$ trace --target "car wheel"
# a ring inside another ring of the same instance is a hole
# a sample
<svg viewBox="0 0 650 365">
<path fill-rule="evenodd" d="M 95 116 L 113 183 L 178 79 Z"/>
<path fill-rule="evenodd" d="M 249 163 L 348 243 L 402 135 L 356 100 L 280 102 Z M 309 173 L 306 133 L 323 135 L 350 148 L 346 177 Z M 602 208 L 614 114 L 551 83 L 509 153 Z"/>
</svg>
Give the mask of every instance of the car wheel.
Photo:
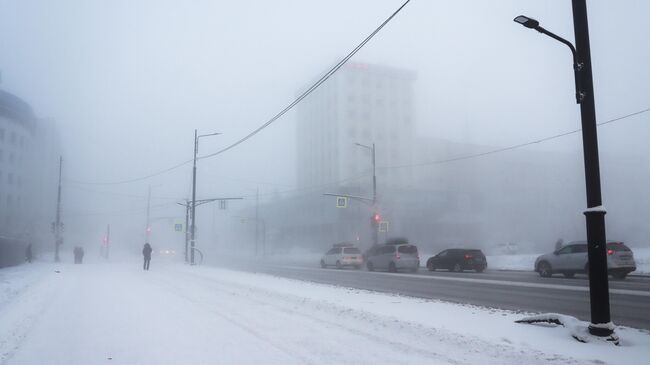
<svg viewBox="0 0 650 365">
<path fill-rule="evenodd" d="M 374 271 L 374 264 L 370 261 L 368 261 L 366 265 L 369 272 L 370 271 Z"/>
<path fill-rule="evenodd" d="M 320 264 L 321 268 L 326 268 L 326 265 L 323 259 L 322 261 L 321 259 Z"/>
<path fill-rule="evenodd" d="M 551 265 L 546 262 L 541 262 L 538 266 L 538 271 L 540 276 L 543 277 L 550 277 L 552 276 Z"/>
<path fill-rule="evenodd" d="M 628 274 L 627 272 L 614 272 L 616 273 L 612 273 L 612 277 L 616 279 L 625 279 Z"/>
<path fill-rule="evenodd" d="M 461 272 L 463 271 L 462 266 L 458 263 L 457 263 L 453 266 L 452 271 L 455 272 Z"/>
<path fill-rule="evenodd" d="M 337 269 L 341 269 L 344 267 L 342 266 L 340 261 L 336 261 L 336 267 Z"/>
<path fill-rule="evenodd" d="M 392 262 L 389 264 L 388 271 L 391 272 L 396 272 L 397 270 L 396 266 L 394 262 Z"/>
<path fill-rule="evenodd" d="M 478 267 L 474 270 L 478 273 L 482 273 L 485 269 L 485 267 Z"/>
<path fill-rule="evenodd" d="M 435 271 L 436 269 L 436 268 L 433 263 L 434 262 L 428 262 L 427 265 L 427 269 L 430 271 Z"/>
<path fill-rule="evenodd" d="M 564 277 L 567 278 L 573 278 L 575 275 L 575 273 L 571 272 L 567 272 L 563 273 Z"/>
</svg>

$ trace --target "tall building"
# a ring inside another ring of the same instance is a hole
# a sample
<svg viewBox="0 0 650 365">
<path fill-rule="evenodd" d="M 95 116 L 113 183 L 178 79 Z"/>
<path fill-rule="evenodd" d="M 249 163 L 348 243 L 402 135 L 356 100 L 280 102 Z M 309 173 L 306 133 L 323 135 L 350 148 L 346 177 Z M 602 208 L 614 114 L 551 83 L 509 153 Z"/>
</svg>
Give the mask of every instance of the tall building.
<svg viewBox="0 0 650 365">
<path fill-rule="evenodd" d="M 355 177 L 369 174 L 371 167 L 371 156 L 368 150 L 355 145 L 357 143 L 367 145 L 376 144 L 376 166 L 387 166 L 407 163 L 411 162 L 411 146 L 414 136 L 414 113 L 413 86 L 415 79 L 414 72 L 382 66 L 358 63 L 353 63 L 345 66 L 301 103 L 298 108 L 297 139 L 297 183 L 299 187 L 310 187 L 343 180 L 358 181 Z M 409 178 L 408 174 L 398 173 L 388 173 L 380 183 L 385 186 L 398 185 Z"/>
<path fill-rule="evenodd" d="M 0 258 L 0 266 L 12 263 L 16 256 L 23 257 L 23 247 L 26 242 L 31 242 L 37 245 L 49 238 L 49 226 L 54 210 L 56 183 L 55 177 L 59 146 L 56 130 L 51 120 L 38 120 L 29 104 L 13 94 L 0 90 Z"/>
</svg>

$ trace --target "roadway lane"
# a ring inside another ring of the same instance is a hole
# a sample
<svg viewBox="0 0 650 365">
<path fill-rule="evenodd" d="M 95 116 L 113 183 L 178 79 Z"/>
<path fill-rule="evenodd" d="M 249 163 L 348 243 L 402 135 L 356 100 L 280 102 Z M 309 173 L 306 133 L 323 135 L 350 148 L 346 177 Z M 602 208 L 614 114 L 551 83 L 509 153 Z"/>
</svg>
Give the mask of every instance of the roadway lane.
<svg viewBox="0 0 650 365">
<path fill-rule="evenodd" d="M 588 283 L 586 277 L 567 278 L 540 278 L 536 273 L 530 272 L 489 271 L 479 274 L 471 272 L 462 273 L 430 272 L 423 270 L 417 274 L 374 272 L 362 270 L 347 270 L 325 269 L 304 263 L 259 262 L 235 260 L 218 262 L 218 265 L 241 270 L 258 272 L 307 281 L 432 299 L 526 312 L 556 312 L 571 315 L 588 321 L 590 317 Z M 610 301 L 612 313 L 612 319 L 615 324 L 639 328 L 650 329 L 650 278 L 638 277 L 631 277 L 624 280 L 610 280 Z"/>
</svg>

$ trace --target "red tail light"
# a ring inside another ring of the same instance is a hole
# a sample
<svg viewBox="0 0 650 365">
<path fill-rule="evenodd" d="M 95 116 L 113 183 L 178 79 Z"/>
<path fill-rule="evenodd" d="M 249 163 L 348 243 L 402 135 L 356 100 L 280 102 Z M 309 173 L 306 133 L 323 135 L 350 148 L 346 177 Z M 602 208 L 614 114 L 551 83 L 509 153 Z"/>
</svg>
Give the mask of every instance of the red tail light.
<svg viewBox="0 0 650 365">
<path fill-rule="evenodd" d="M 612 249 L 608 249 L 607 252 L 608 255 L 613 255 L 615 252 L 616 251 Z"/>
<path fill-rule="evenodd" d="M 471 259 L 474 257 L 470 254 L 465 254 L 464 257 L 466 259 Z"/>
</svg>

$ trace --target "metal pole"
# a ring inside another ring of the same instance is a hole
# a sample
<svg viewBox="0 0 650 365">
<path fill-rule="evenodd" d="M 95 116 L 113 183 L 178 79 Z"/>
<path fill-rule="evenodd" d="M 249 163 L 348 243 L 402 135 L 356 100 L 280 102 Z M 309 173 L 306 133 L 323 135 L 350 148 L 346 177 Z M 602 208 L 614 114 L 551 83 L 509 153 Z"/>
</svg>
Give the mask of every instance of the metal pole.
<svg viewBox="0 0 650 365">
<path fill-rule="evenodd" d="M 189 224 L 190 204 L 189 199 L 187 199 L 186 202 L 185 206 L 186 210 L 185 221 L 185 238 L 184 251 L 185 263 L 189 262 L 188 252 L 189 236 Z"/>
<path fill-rule="evenodd" d="M 259 236 L 259 186 L 256 191 L 256 200 L 255 221 L 255 254 L 256 258 L 258 256 Z"/>
<path fill-rule="evenodd" d="M 59 247 L 62 243 L 61 232 L 61 221 L 60 217 L 61 209 L 61 197 L 62 191 L 61 187 L 62 169 L 62 156 L 60 156 L 59 165 L 59 178 L 58 183 L 57 206 L 56 210 L 55 233 L 55 253 L 54 262 L 60 262 Z"/>
<path fill-rule="evenodd" d="M 110 224 L 108 224 L 107 227 L 106 243 L 105 254 L 105 259 L 108 259 L 109 257 L 110 239 Z"/>
<path fill-rule="evenodd" d="M 151 185 L 149 185 L 148 188 L 147 209 L 146 214 L 146 218 L 145 239 L 145 243 L 149 243 L 150 239 L 150 212 L 151 192 Z"/>
<path fill-rule="evenodd" d="M 580 71 L 580 85 L 583 98 L 580 104 L 583 142 L 587 204 L 588 208 L 585 212 L 588 247 L 588 260 L 591 313 L 591 323 L 588 331 L 595 336 L 610 336 L 613 332 L 610 315 L 606 244 L 605 215 L 606 211 L 602 207 L 597 131 L 593 82 L 588 27 L 588 20 L 585 0 L 572 0 L 574 28 L 578 62 L 583 65 Z"/>
<path fill-rule="evenodd" d="M 194 145 L 193 173 L 192 188 L 192 195 L 191 218 L 190 241 L 190 264 L 193 265 L 195 264 L 195 254 L 194 250 L 195 246 L 195 220 L 196 198 L 196 175 L 197 173 L 196 162 L 198 150 L 198 136 L 197 131 L 195 128 Z"/>
<path fill-rule="evenodd" d="M 372 145 L 372 156 L 373 178 L 373 215 L 377 210 L 377 190 L 376 167 L 376 155 L 375 142 Z M 379 222 L 376 222 L 373 218 L 372 222 L 373 230 L 372 236 L 374 245 L 378 245 L 378 226 Z"/>
</svg>

